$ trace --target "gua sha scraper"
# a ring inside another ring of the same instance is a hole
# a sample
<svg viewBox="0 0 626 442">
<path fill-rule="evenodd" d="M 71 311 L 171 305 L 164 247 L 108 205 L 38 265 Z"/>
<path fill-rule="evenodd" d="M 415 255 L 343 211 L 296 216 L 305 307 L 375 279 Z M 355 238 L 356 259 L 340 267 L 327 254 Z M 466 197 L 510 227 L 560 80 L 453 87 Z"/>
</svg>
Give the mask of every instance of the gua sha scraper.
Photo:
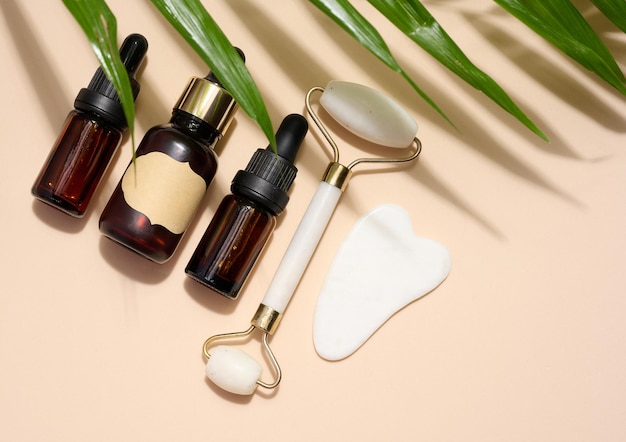
<svg viewBox="0 0 626 442">
<path fill-rule="evenodd" d="M 357 222 L 342 244 L 327 274 L 319 296 L 314 317 L 313 332 L 315 349 L 321 357 L 328 360 L 340 360 L 352 354 L 379 328 L 392 316 L 402 308 L 436 288 L 449 275 L 451 263 L 450 254 L 445 246 L 432 240 L 415 236 L 409 215 L 403 207 L 386 203 L 372 210 Z"/>
<path fill-rule="evenodd" d="M 346 188 L 354 167 L 360 163 L 405 162 L 416 159 L 421 151 L 421 143 L 415 136 L 418 126 L 402 107 L 376 90 L 357 84 L 332 80 L 325 88 L 314 87 L 305 95 L 307 111 L 333 150 L 333 160 L 329 165 L 281 261 L 272 281 L 247 330 L 239 332 L 214 335 L 206 340 L 203 346 L 203 352 L 208 361 L 206 367 L 206 376 L 216 385 L 229 392 L 242 395 L 252 394 L 258 385 L 270 389 L 277 387 L 282 377 L 281 369 L 268 343 L 269 335 L 273 335 L 288 304 L 318 244 L 342 193 Z M 339 163 L 339 151 L 336 144 L 312 108 L 310 101 L 313 92 L 322 92 L 320 103 L 332 118 L 356 135 L 381 145 L 411 150 L 410 156 L 397 158 L 358 158 L 346 166 Z M 222 345 L 214 346 L 217 341 L 240 339 L 249 336 L 256 328 L 263 332 L 263 347 L 275 373 L 275 379 L 269 383 L 261 380 L 261 365 L 244 351 L 231 346 Z"/>
</svg>

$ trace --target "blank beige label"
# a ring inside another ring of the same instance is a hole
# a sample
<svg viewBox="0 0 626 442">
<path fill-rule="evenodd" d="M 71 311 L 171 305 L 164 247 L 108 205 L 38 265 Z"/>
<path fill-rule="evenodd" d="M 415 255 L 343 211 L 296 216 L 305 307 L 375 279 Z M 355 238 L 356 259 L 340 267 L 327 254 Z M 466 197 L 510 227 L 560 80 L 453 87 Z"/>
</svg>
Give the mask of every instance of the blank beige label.
<svg viewBox="0 0 626 442">
<path fill-rule="evenodd" d="M 152 152 L 145 155 L 137 157 L 135 165 L 130 165 L 124 175 L 121 184 L 125 199 L 128 205 L 148 217 L 153 225 L 158 224 L 163 226 L 173 233 L 178 234 L 182 233 L 186 230 L 194 215 L 206 191 L 205 180 L 192 170 L 188 163 L 184 163 L 177 161 L 165 154 L 158 152 Z"/>
</svg>

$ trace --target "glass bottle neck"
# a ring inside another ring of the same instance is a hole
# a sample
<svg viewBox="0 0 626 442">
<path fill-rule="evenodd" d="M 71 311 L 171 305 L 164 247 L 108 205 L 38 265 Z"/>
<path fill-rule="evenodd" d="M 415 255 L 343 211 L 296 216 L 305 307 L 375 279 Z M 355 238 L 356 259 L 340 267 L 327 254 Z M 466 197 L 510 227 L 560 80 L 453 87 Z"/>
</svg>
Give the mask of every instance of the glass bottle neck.
<svg viewBox="0 0 626 442">
<path fill-rule="evenodd" d="M 209 124 L 203 120 L 187 112 L 181 110 L 175 109 L 170 120 L 171 125 L 211 148 L 214 146 L 221 136 L 219 132 Z"/>
</svg>

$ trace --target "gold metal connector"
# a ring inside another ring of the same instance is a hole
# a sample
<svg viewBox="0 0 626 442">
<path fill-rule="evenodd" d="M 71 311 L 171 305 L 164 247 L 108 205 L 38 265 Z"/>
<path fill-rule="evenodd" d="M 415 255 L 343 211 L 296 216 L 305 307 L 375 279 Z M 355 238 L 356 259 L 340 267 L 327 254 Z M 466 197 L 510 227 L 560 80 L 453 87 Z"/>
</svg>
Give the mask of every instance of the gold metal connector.
<svg viewBox="0 0 626 442">
<path fill-rule="evenodd" d="M 343 192 L 345 190 L 352 175 L 352 171 L 347 167 L 337 162 L 331 162 L 328 166 L 322 179 L 325 182 L 334 186 L 338 188 Z"/>
<path fill-rule="evenodd" d="M 282 318 L 282 314 L 271 308 L 263 304 L 260 304 L 254 316 L 251 321 L 251 323 L 253 326 L 262 330 L 272 336 L 280 322 Z"/>
</svg>

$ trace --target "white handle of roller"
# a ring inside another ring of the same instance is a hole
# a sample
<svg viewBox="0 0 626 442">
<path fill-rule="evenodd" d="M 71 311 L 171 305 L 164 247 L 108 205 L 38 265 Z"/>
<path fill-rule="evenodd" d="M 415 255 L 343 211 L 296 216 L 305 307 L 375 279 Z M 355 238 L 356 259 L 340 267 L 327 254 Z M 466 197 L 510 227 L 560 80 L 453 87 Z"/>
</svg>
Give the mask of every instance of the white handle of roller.
<svg viewBox="0 0 626 442">
<path fill-rule="evenodd" d="M 309 262 L 334 211 L 342 192 L 339 188 L 322 181 L 319 185 L 285 253 L 262 301 L 263 304 L 279 313 L 283 313 L 293 294 Z"/>
</svg>

